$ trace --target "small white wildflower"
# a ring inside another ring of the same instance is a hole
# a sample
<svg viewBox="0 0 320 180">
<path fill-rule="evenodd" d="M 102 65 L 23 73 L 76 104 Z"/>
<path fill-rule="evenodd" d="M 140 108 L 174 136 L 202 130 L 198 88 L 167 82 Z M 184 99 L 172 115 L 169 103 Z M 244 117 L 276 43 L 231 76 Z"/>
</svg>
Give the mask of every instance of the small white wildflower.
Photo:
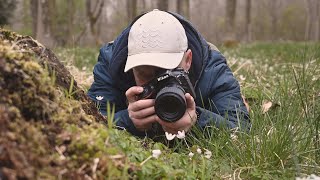
<svg viewBox="0 0 320 180">
<path fill-rule="evenodd" d="M 204 154 L 207 159 L 210 159 L 212 155 L 212 152 L 206 149 L 206 152 L 205 150 Z"/>
<path fill-rule="evenodd" d="M 247 80 L 246 79 L 246 77 L 244 75 L 240 75 L 239 77 L 241 81 Z"/>
<path fill-rule="evenodd" d="M 191 152 L 187 155 L 191 158 L 194 156 L 194 153 Z"/>
<path fill-rule="evenodd" d="M 178 134 L 175 136 L 180 139 L 186 138 L 185 137 L 185 132 L 183 129 L 182 131 L 178 131 Z"/>
<path fill-rule="evenodd" d="M 167 140 L 169 140 L 170 141 L 174 139 L 176 135 L 174 134 L 170 134 L 172 133 L 165 132 L 165 133 Z"/>
<path fill-rule="evenodd" d="M 161 150 L 157 149 L 156 150 L 152 150 L 152 157 L 157 158 L 160 156 L 161 152 Z"/>
<path fill-rule="evenodd" d="M 96 96 L 96 99 L 99 101 L 103 100 L 104 97 L 102 96 Z"/>
<path fill-rule="evenodd" d="M 202 153 L 202 150 L 199 148 L 197 148 L 197 153 L 200 154 Z"/>
</svg>

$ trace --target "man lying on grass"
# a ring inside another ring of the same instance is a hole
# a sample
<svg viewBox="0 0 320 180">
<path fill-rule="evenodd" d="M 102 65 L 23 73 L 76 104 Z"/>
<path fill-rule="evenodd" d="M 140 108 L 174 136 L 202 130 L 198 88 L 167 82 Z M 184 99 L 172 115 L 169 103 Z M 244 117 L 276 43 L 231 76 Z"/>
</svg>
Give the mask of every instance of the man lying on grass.
<svg viewBox="0 0 320 180">
<path fill-rule="evenodd" d="M 88 92 L 89 97 L 100 104 L 100 112 L 105 115 L 107 101 L 115 105 L 115 119 L 117 127 L 122 127 L 134 135 L 142 137 L 147 135 L 151 137 L 162 135 L 166 132 L 175 134 L 179 131 L 187 131 L 195 125 L 202 129 L 207 126 L 226 127 L 232 129 L 240 126 L 245 131 L 249 129 L 250 125 L 249 115 L 241 96 L 239 84 L 229 68 L 223 55 L 218 51 L 210 46 L 188 21 L 179 15 L 158 10 L 153 10 L 138 17 L 118 36 L 114 42 L 106 44 L 101 48 L 97 63 L 94 68 L 94 81 Z"/>
</svg>

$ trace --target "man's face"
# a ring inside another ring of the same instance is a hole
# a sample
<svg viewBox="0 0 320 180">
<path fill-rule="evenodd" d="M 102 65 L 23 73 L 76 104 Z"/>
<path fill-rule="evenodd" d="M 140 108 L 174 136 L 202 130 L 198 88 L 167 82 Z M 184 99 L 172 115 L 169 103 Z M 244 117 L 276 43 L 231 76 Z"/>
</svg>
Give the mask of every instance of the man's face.
<svg viewBox="0 0 320 180">
<path fill-rule="evenodd" d="M 138 86 L 143 86 L 141 85 L 145 84 L 150 81 L 154 78 L 159 74 L 161 70 L 163 70 L 164 69 L 157 67 L 153 66 L 149 66 L 145 65 L 144 66 L 140 66 L 133 68 L 133 72 L 137 87 Z"/>
<path fill-rule="evenodd" d="M 160 75 L 158 74 L 164 70 L 164 69 L 157 67 L 153 66 L 141 65 L 143 66 L 138 66 L 133 68 L 133 72 L 136 83 L 137 86 L 141 86 L 145 84 L 150 81 L 158 75 Z M 182 60 L 178 67 L 181 67 L 186 70 L 189 70 L 191 65 L 192 59 L 192 53 L 190 49 L 184 54 L 184 55 Z"/>
</svg>

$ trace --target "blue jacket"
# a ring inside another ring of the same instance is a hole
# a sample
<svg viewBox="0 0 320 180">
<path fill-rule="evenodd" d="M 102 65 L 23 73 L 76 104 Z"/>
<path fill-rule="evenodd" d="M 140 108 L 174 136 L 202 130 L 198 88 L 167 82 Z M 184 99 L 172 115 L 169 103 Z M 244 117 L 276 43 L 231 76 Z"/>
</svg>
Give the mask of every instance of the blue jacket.
<svg viewBox="0 0 320 180">
<path fill-rule="evenodd" d="M 199 118 L 196 125 L 202 128 L 210 126 L 233 128 L 240 127 L 247 131 L 250 127 L 250 122 L 247 110 L 243 102 L 238 81 L 236 80 L 227 64 L 224 56 L 219 52 L 210 48 L 210 47 L 204 39 L 193 27 L 189 22 L 179 15 L 171 13 L 178 19 L 185 29 L 188 40 L 188 48 L 192 50 L 193 56 L 192 65 L 189 71 L 190 77 L 194 85 L 196 93 L 196 109 L 199 114 Z M 144 136 L 146 132 L 141 132 L 137 130 L 128 115 L 126 99 L 125 93 L 127 89 L 135 85 L 135 81 L 133 75 L 132 70 L 125 73 L 124 69 L 128 52 L 128 36 L 132 23 L 114 41 L 103 46 L 100 50 L 98 61 L 93 70 L 94 77 L 94 81 L 88 92 L 89 97 L 97 102 L 96 96 L 101 96 L 104 98 L 99 101 L 100 110 L 102 114 L 106 115 L 106 107 L 107 101 L 115 105 L 115 117 L 116 125 L 125 129 L 134 135 L 139 136 Z"/>
</svg>

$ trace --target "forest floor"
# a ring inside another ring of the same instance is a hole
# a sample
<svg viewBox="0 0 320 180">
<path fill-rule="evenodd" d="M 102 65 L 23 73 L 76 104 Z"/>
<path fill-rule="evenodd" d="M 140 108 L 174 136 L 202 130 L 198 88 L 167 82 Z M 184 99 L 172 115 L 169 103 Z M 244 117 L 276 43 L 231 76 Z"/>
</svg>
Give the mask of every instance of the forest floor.
<svg viewBox="0 0 320 180">
<path fill-rule="evenodd" d="M 92 72 L 99 50 L 98 48 L 58 48 L 51 51 L 29 37 L 25 37 L 6 31 L 0 30 L 0 175 L 0 179 L 14 179 L 18 178 L 37 179 L 171 179 L 179 178 L 186 179 L 291 179 L 297 177 L 306 177 L 312 174 L 320 175 L 320 48 L 320 43 L 257 43 L 228 48 L 221 47 L 220 49 L 226 57 L 229 65 L 240 82 L 242 91 L 250 106 L 250 114 L 252 121 L 252 128 L 249 133 L 233 132 L 211 128 L 201 132 L 197 129 L 193 129 L 194 134 L 187 134 L 184 139 L 175 139 L 170 144 L 163 136 L 163 141 L 155 142 L 150 139 L 138 139 L 127 133 L 113 128 L 111 109 L 107 117 L 99 115 L 96 106 L 84 95 L 93 80 Z M 160 150 L 161 154 L 157 157 L 154 150 Z"/>
</svg>

